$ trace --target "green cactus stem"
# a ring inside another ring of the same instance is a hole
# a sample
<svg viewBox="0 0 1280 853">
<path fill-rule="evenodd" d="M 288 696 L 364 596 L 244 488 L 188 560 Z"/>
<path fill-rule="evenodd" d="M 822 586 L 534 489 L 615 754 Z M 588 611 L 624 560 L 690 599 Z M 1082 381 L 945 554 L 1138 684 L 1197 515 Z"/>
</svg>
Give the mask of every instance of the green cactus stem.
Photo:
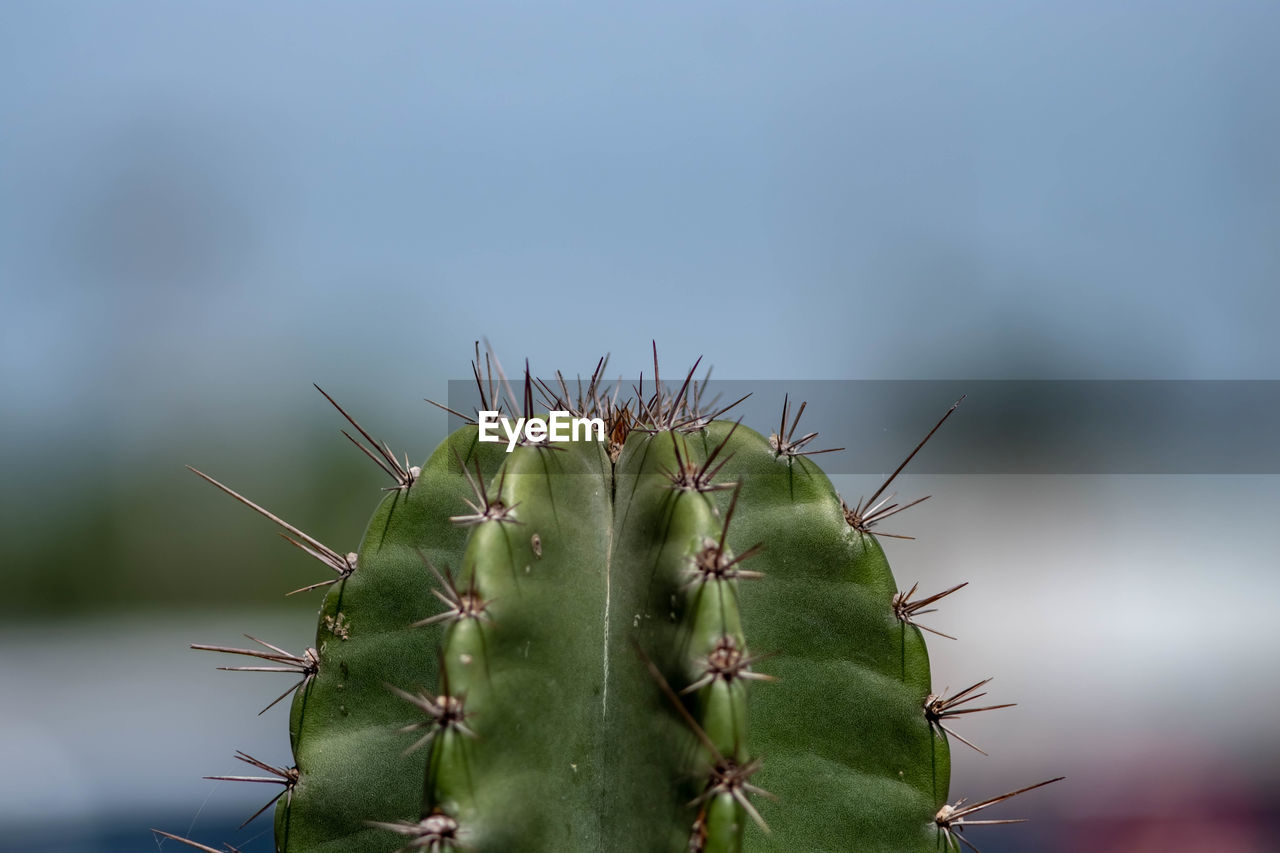
<svg viewBox="0 0 1280 853">
<path fill-rule="evenodd" d="M 340 409 L 356 433 L 343 432 L 392 479 L 355 554 L 336 552 L 204 474 L 204 478 L 280 525 L 287 538 L 333 573 L 303 590 L 325 589 L 314 646 L 297 655 L 249 636 L 257 648 L 198 645 L 193 648 L 252 658 L 252 664 L 222 668 L 294 676 L 289 727 L 293 764 L 280 768 L 243 754 L 236 756 L 266 776 L 218 777 L 277 783 L 275 838 L 280 853 L 389 853 L 393 851 L 609 851 L 719 853 L 772 850 L 925 853 L 960 849 L 974 814 L 1040 784 L 971 805 L 949 804 L 950 739 L 956 717 L 1010 705 L 973 706 L 986 680 L 949 696 L 934 694 L 920 617 L 964 583 L 927 597 L 899 590 L 878 539 L 877 524 L 911 506 L 881 497 L 903 466 L 869 500 L 845 505 L 813 459 L 812 433 L 797 436 L 799 417 L 786 399 L 778 431 L 763 436 L 706 404 L 692 369 L 674 390 L 659 382 L 655 350 L 654 383 L 623 405 L 602 381 L 604 358 L 579 394 L 524 374 L 523 395 L 514 394 L 493 361 L 473 362 L 483 410 L 523 416 L 522 428 L 491 442 L 475 420 L 454 431 L 420 468 L 399 460 Z M 600 420 L 601 430 L 564 442 L 540 433 L 535 418 L 551 411 Z M 197 849 L 214 849 L 164 833 Z"/>
</svg>

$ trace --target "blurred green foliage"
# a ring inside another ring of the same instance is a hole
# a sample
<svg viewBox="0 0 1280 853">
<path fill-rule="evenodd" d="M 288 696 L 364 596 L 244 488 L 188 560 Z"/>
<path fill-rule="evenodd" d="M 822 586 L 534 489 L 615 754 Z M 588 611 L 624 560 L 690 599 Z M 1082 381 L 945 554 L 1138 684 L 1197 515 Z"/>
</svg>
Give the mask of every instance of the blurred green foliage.
<svg viewBox="0 0 1280 853">
<path fill-rule="evenodd" d="M 189 473 L 183 465 L 191 463 L 342 553 L 356 547 L 386 477 L 314 412 L 296 418 L 277 436 L 195 434 L 170 438 L 164 445 L 120 463 L 112 446 L 79 451 L 75 460 L 24 460 L 0 487 L 0 533 L 10 548 L 4 572 L 8 594 L 0 600 L 0 614 L 10 617 L 65 617 L 116 605 L 210 606 L 229 603 L 274 602 L 291 589 L 325 579 L 330 570 L 275 535 L 276 526 Z M 430 448 L 440 439 L 418 426 L 421 448 Z M 79 460 L 87 457 L 101 460 L 97 470 Z"/>
</svg>

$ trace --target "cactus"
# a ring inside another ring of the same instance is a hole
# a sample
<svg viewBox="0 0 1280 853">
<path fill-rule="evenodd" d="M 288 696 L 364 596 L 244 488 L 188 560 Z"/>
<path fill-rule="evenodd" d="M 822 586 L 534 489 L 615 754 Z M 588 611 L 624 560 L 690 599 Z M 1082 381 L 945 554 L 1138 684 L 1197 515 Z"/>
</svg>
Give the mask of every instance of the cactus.
<svg viewBox="0 0 1280 853">
<path fill-rule="evenodd" d="M 964 583 L 927 597 L 898 590 L 879 542 L 879 523 L 909 507 L 883 495 L 906 461 L 869 500 L 846 505 L 812 459 L 812 433 L 796 436 L 800 414 L 785 399 L 779 429 L 767 437 L 723 416 L 690 371 L 677 389 L 661 384 L 654 352 L 654 382 L 624 405 L 603 383 L 604 358 L 579 392 L 524 374 L 523 395 L 514 394 L 492 359 L 472 362 L 483 409 L 535 415 L 535 405 L 602 421 L 605 432 L 563 443 L 530 437 L 486 443 L 474 419 L 451 434 L 420 469 L 400 460 L 334 403 L 357 433 L 343 433 L 392 478 L 357 553 L 335 552 L 206 475 L 201 476 L 279 524 L 290 541 L 333 572 L 305 590 L 324 589 L 315 647 L 296 654 L 250 636 L 257 648 L 193 646 L 252 659 L 232 669 L 293 674 L 289 733 L 294 764 L 281 768 L 242 753 L 236 757 L 266 775 L 208 777 L 278 784 L 275 809 L 275 848 L 283 853 L 389 853 L 393 851 L 846 851 L 908 853 L 976 848 L 963 833 L 977 812 L 1040 784 L 971 805 L 949 803 L 950 738 L 955 717 L 1008 704 L 973 707 L 987 681 L 948 696 L 933 693 L 921 616 Z M 199 850 L 216 849 L 162 832 Z"/>
</svg>

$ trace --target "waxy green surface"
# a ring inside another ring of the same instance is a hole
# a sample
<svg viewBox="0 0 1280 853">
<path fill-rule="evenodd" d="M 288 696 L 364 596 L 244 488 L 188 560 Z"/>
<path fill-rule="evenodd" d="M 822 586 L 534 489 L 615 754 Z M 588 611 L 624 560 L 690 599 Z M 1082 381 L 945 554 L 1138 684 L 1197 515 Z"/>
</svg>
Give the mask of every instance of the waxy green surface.
<svg viewBox="0 0 1280 853">
<path fill-rule="evenodd" d="M 387 494 L 369 525 L 354 574 L 331 587 L 320 614 L 318 674 L 295 696 L 290 729 L 300 780 L 276 810 L 277 847 L 287 853 L 391 853 L 411 840 L 365 822 L 415 821 L 438 810 L 457 818 L 465 850 L 479 851 L 688 851 L 696 833 L 707 851 L 935 851 L 944 849 L 932 817 L 948 796 L 949 750 L 924 717 L 923 702 L 930 689 L 927 653 L 919 630 L 896 619 L 891 602 L 897 587 L 878 542 L 848 526 L 831 484 L 810 460 L 776 456 L 763 436 L 738 426 L 719 458 L 730 457 L 716 481 L 742 484 L 726 539 L 728 558 L 762 542 L 764 550 L 737 567 L 764 574 L 759 579 L 703 578 L 692 569 L 694 555 L 720 540 L 732 490 L 703 493 L 673 488 L 668 475 L 681 459 L 698 463 L 730 433 L 730 423 L 687 434 L 632 432 L 616 464 L 596 442 L 517 447 L 477 443 L 475 427 L 463 427 L 435 452 L 412 487 Z M 680 700 L 705 734 L 697 735 L 644 663 L 650 659 L 675 693 L 698 678 L 706 656 L 726 635 L 748 654 L 772 654 L 752 667 L 777 681 L 715 681 Z M 427 718 L 386 685 L 433 696 L 445 690 L 438 661 L 444 660 L 449 694 L 463 699 L 473 737 L 452 729 L 407 756 L 404 751 L 426 732 L 398 730 Z M 466 588 L 473 580 L 490 617 L 412 627 L 445 608 L 431 591 L 439 585 L 418 552 Z M 758 757 L 764 764 L 749 780 L 778 798 L 746 794 L 771 828 L 766 835 L 728 792 L 706 790 L 716 757 L 740 766 Z M 506 517 L 463 526 L 449 521 L 477 500 L 457 459 L 487 482 L 487 494 L 511 508 Z"/>
</svg>

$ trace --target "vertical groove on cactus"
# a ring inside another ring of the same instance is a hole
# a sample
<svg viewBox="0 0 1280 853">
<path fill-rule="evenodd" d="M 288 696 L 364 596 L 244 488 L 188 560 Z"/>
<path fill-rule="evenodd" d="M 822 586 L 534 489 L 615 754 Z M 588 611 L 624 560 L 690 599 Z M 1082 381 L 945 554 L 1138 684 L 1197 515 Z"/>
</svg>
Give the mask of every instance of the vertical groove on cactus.
<svg viewBox="0 0 1280 853">
<path fill-rule="evenodd" d="M 321 390 L 359 436 L 342 433 L 392 479 L 356 554 L 341 555 L 204 474 L 195 473 L 282 527 L 285 537 L 336 573 L 304 590 L 326 588 L 314 646 L 298 656 L 249 636 L 261 649 L 195 645 L 263 662 L 222 669 L 295 674 L 289 730 L 295 766 L 281 768 L 238 754 L 268 776 L 237 779 L 282 784 L 275 813 L 276 849 L 285 853 L 389 853 L 393 851 L 686 851 L 700 853 L 781 850 L 924 853 L 973 845 L 961 834 L 976 813 L 1047 782 L 972 805 L 949 804 L 950 738 L 955 717 L 1010 705 L 973 706 L 987 680 L 950 695 L 933 692 L 922 630 L 945 635 L 916 621 L 964 583 L 924 598 L 899 590 L 878 540 L 878 523 L 925 499 L 899 504 L 884 492 L 955 409 L 954 405 L 870 499 L 847 506 L 812 460 L 814 433 L 797 434 L 804 408 L 785 398 L 778 430 L 767 438 L 722 416 L 736 403 L 717 408 L 691 369 L 673 392 L 661 383 L 656 354 L 649 394 L 642 378 L 627 402 L 602 384 L 607 359 L 600 359 L 586 385 L 535 380 L 526 366 L 518 399 L 495 360 L 478 349 L 472 367 L 483 408 L 467 420 L 418 468 L 400 460 Z M 547 409 L 602 420 L 602 434 L 559 444 L 533 429 L 498 442 L 484 441 L 484 412 L 503 410 L 528 422 Z"/>
</svg>

